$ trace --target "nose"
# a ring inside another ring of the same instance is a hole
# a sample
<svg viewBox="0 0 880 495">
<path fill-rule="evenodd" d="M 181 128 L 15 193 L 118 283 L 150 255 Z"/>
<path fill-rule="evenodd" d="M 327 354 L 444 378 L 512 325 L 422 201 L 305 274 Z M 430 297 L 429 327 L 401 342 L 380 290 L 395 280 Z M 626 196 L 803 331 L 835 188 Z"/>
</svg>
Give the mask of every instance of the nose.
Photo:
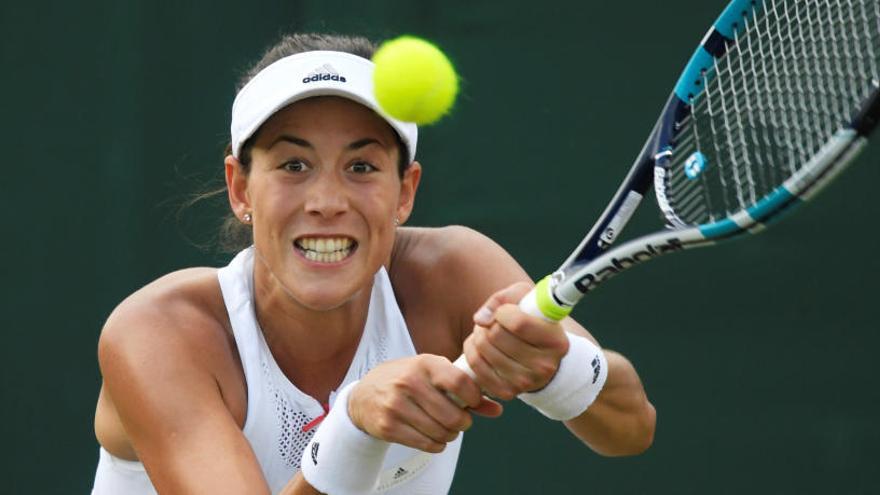
<svg viewBox="0 0 880 495">
<path fill-rule="evenodd" d="M 308 214 L 325 218 L 332 218 L 341 214 L 347 211 L 349 207 L 348 197 L 342 180 L 334 173 L 329 171 L 317 175 L 306 192 L 305 209 Z"/>
</svg>

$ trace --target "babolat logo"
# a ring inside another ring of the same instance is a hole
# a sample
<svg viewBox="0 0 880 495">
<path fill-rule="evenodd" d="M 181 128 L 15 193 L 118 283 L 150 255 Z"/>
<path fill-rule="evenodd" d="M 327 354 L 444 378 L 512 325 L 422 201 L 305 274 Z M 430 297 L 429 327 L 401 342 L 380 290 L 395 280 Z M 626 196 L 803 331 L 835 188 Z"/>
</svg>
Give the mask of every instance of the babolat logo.
<svg viewBox="0 0 880 495">
<path fill-rule="evenodd" d="M 594 289 L 600 284 L 620 272 L 635 265 L 664 254 L 677 251 L 683 250 L 684 246 L 678 238 L 672 238 L 667 240 L 665 244 L 659 245 L 645 244 L 642 249 L 624 257 L 613 257 L 610 261 L 608 265 L 593 273 L 588 273 L 575 282 L 575 286 L 584 293 Z"/>
<path fill-rule="evenodd" d="M 330 64 L 324 64 L 324 65 L 315 69 L 301 81 L 304 84 L 321 81 L 329 81 L 346 82 L 346 78 L 338 73 Z"/>
</svg>

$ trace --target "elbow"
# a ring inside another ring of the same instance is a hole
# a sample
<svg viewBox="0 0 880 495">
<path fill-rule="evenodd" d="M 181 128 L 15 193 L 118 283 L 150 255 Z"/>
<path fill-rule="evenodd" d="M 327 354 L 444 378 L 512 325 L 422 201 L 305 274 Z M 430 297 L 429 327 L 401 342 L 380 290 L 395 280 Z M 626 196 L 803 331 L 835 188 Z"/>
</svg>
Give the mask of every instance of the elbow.
<svg viewBox="0 0 880 495">
<path fill-rule="evenodd" d="M 646 400 L 643 410 L 634 428 L 633 436 L 625 452 L 620 455 L 626 456 L 633 456 L 642 454 L 648 450 L 653 444 L 656 426 L 656 410 L 652 404 Z"/>
<path fill-rule="evenodd" d="M 627 455 L 638 455 L 643 453 L 649 449 L 653 444 L 656 427 L 656 410 L 652 404 L 646 401 L 645 410 L 638 429 L 640 432 L 634 445 L 633 450 Z"/>
<path fill-rule="evenodd" d="M 601 455 L 608 457 L 624 457 L 640 455 L 646 452 L 653 444 L 656 426 L 656 411 L 652 404 L 646 400 L 642 410 L 633 418 L 631 423 L 626 432 L 618 437 L 618 441 L 614 442 L 606 448 L 601 450 L 593 448 Z"/>
</svg>

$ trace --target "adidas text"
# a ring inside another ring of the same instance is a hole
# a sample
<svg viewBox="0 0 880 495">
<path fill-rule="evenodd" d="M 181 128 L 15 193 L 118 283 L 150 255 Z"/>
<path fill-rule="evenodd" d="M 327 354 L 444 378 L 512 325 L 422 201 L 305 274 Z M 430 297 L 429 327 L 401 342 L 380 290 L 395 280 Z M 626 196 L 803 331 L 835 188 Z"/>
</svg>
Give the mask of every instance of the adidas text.
<svg viewBox="0 0 880 495">
<path fill-rule="evenodd" d="M 326 73 L 322 74 L 316 74 L 305 77 L 302 81 L 303 84 L 314 82 L 323 81 L 329 81 L 346 82 L 346 78 L 337 74 L 331 74 Z"/>
</svg>

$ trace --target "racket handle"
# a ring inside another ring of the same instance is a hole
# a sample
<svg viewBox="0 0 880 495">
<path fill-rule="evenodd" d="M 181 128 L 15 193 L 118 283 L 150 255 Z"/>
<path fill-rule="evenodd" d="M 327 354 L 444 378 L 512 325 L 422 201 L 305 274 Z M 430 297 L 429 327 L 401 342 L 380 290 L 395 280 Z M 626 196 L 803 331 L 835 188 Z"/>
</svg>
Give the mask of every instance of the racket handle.
<svg viewBox="0 0 880 495">
<path fill-rule="evenodd" d="M 559 305 L 556 301 L 552 294 L 550 284 L 550 275 L 542 280 L 520 300 L 519 305 L 520 310 L 530 315 L 542 318 L 548 321 L 556 322 L 566 317 L 570 312 L 572 308 Z M 472 379 L 476 379 L 476 375 L 468 363 L 464 354 L 462 354 L 452 364 L 464 372 Z M 454 394 L 447 392 L 448 397 L 461 407 L 466 408 L 466 404 L 458 397 Z"/>
<path fill-rule="evenodd" d="M 463 354 L 453 362 L 454 367 L 455 366 L 467 374 L 471 379 L 475 380 L 476 376 L 474 372 L 471 368 L 466 359 L 466 356 Z M 446 392 L 447 396 L 460 407 L 465 410 L 468 407 L 466 403 L 455 394 L 450 392 Z"/>
</svg>

